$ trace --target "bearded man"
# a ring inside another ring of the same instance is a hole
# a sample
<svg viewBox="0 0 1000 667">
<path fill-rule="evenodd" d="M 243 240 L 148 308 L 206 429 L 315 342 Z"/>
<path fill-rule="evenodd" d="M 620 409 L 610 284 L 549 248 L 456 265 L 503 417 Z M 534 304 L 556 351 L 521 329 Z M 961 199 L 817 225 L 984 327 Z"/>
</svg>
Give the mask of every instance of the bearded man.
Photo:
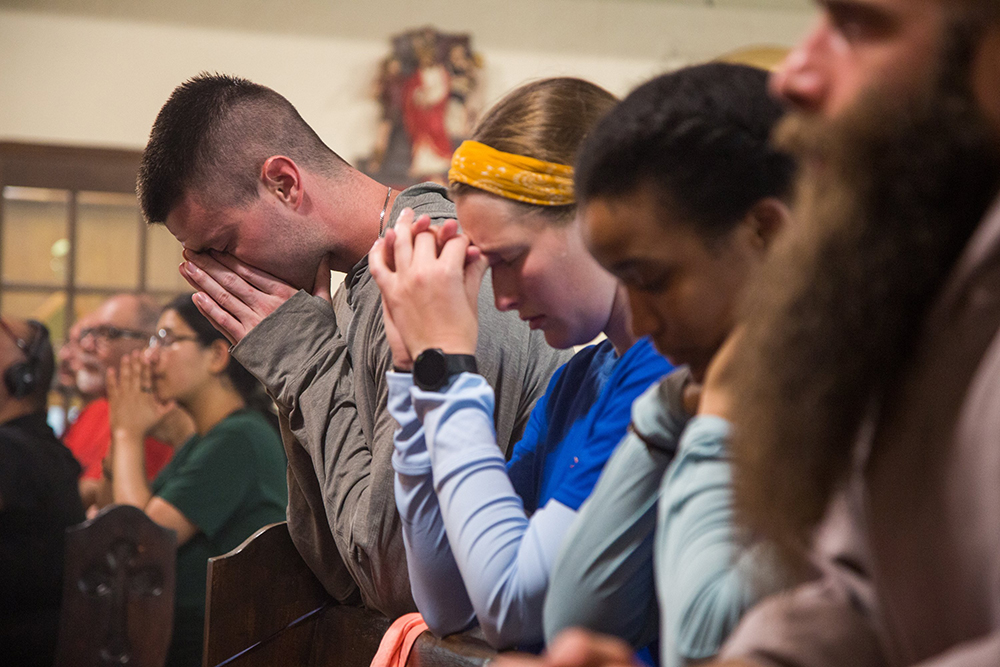
<svg viewBox="0 0 1000 667">
<path fill-rule="evenodd" d="M 1000 202 L 1000 3 L 995 0 L 820 0 L 821 18 L 773 79 L 773 89 L 796 110 L 779 133 L 779 143 L 799 157 L 801 168 L 795 226 L 775 246 L 759 281 L 750 287 L 743 331 L 712 363 L 698 409 L 732 420 L 735 508 L 752 535 L 775 544 L 789 566 L 811 580 L 752 609 L 727 644 L 718 667 L 844 667 L 1000 665 Z M 630 651 L 617 641 L 573 630 L 556 640 L 543 661 L 552 667 L 631 664 Z"/>
<path fill-rule="evenodd" d="M 824 3 L 821 21 L 773 79 L 773 88 L 797 109 L 779 134 L 779 141 L 802 160 L 796 228 L 782 241 L 748 305 L 744 334 L 710 379 L 705 396 L 733 421 L 736 509 L 754 533 L 775 543 L 794 567 L 812 550 L 821 578 L 762 604 L 746 618 L 723 654 L 742 665 L 944 666 L 1000 664 L 1000 452 L 997 439 L 1000 408 L 1000 162 L 1000 4 L 994 0 L 850 0 Z"/>
</svg>

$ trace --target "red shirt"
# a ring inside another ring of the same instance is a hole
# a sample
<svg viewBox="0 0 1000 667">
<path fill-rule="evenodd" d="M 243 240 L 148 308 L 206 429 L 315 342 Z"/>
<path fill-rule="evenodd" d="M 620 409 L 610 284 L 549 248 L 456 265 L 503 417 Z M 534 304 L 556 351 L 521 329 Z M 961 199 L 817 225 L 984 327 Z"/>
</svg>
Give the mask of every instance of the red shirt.
<svg viewBox="0 0 1000 667">
<path fill-rule="evenodd" d="M 84 408 L 77 419 L 69 428 L 63 438 L 64 444 L 68 447 L 79 462 L 83 470 L 81 477 L 88 479 L 100 479 L 102 471 L 102 461 L 109 449 L 111 438 L 109 415 L 109 405 L 107 399 L 102 398 L 93 401 Z M 148 479 L 152 481 L 173 455 L 173 447 L 154 438 L 148 437 L 144 440 L 146 473 Z"/>
</svg>

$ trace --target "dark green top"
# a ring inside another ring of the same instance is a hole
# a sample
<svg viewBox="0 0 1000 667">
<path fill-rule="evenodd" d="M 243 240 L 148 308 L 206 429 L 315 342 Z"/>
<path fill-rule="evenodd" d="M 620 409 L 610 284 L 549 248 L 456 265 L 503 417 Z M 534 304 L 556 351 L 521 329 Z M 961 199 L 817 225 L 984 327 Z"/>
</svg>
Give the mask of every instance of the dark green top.
<svg viewBox="0 0 1000 667">
<path fill-rule="evenodd" d="M 188 664 L 187 660 L 176 660 L 182 643 L 197 651 L 197 665 L 201 664 L 201 635 L 205 608 L 207 565 L 208 558 L 229 552 L 262 526 L 285 520 L 287 500 L 286 461 L 279 435 L 263 415 L 252 410 L 240 410 L 228 416 L 203 436 L 195 435 L 182 446 L 154 480 L 151 491 L 174 506 L 200 530 L 179 548 L 177 556 L 174 642 L 168 664 Z"/>
</svg>

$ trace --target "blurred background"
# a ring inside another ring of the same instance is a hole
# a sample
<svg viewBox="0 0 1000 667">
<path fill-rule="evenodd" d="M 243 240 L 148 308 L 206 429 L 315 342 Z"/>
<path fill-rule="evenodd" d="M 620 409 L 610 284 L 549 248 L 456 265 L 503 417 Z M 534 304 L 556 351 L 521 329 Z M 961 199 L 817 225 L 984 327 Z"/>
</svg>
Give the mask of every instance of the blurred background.
<svg viewBox="0 0 1000 667">
<path fill-rule="evenodd" d="M 373 0 L 350 2 L 331 0 L 0 0 L 0 314 L 44 320 L 58 344 L 73 321 L 111 294 L 123 291 L 147 292 L 164 301 L 187 288 L 176 269 L 181 257 L 178 243 L 161 227 L 142 224 L 133 195 L 138 158 L 156 113 L 175 85 L 202 71 L 236 74 L 272 87 L 292 101 L 332 149 L 362 167 L 383 154 L 392 128 L 385 72 L 398 64 L 400 36 L 426 32 L 462 40 L 465 55 L 475 64 L 474 94 L 463 98 L 469 122 L 504 93 L 529 79 L 560 75 L 581 76 L 621 95 L 651 76 L 682 65 L 734 54 L 769 66 L 801 34 L 813 16 L 807 0 Z M 421 176 L 404 169 L 389 181 Z M 375 175 L 386 171 L 375 159 Z"/>
</svg>

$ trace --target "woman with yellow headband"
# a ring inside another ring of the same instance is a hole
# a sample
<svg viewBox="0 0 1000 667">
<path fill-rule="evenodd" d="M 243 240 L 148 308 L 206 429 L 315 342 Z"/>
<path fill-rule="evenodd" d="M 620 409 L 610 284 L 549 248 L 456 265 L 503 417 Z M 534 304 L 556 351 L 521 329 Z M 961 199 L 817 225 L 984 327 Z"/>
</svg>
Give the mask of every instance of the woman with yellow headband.
<svg viewBox="0 0 1000 667">
<path fill-rule="evenodd" d="M 499 648 L 538 646 L 543 639 L 542 610 L 550 569 L 566 532 L 629 423 L 631 402 L 671 369 L 646 340 L 639 340 L 629 331 L 627 298 L 620 284 L 587 253 L 576 216 L 572 165 L 585 135 L 617 101 L 610 93 L 585 81 L 560 77 L 520 87 L 496 105 L 453 156 L 449 180 L 463 234 L 453 221 L 431 231 L 428 219 L 415 220 L 408 210 L 369 254 L 370 270 L 382 290 L 386 328 L 397 372 L 389 372 L 389 408 L 401 426 L 395 437 L 396 502 L 402 519 L 412 593 L 430 629 L 440 636 L 463 630 L 478 621 L 490 643 Z M 603 332 L 608 340 L 582 350 L 554 374 L 546 393 L 536 405 L 508 464 L 497 446 L 493 426 L 493 390 L 475 370 L 478 288 L 487 266 L 491 271 L 497 309 L 515 312 L 556 348 L 585 344 Z"/>
</svg>

